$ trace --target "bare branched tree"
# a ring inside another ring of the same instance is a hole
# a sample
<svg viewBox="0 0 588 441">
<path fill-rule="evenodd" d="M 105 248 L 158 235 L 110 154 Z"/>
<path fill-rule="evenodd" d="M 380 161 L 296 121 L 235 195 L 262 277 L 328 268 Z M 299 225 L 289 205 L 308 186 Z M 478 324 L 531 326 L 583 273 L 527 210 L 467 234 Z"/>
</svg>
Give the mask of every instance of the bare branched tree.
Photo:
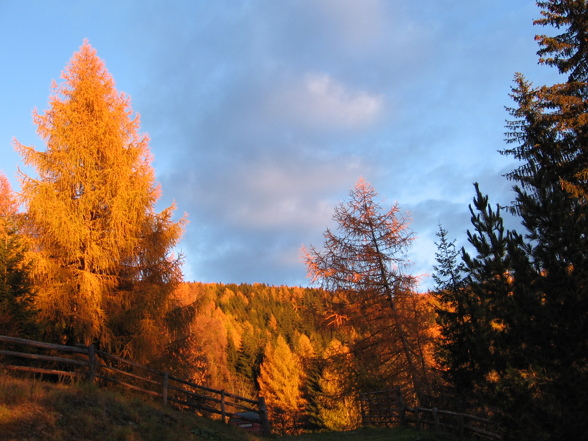
<svg viewBox="0 0 588 441">
<path fill-rule="evenodd" d="M 399 299 L 413 292 L 416 282 L 416 278 L 402 272 L 408 265 L 406 254 L 414 237 L 409 228 L 410 217 L 400 214 L 398 204 L 394 204 L 389 211 L 384 211 L 376 200 L 377 194 L 374 188 L 361 178 L 350 192 L 350 199 L 336 206 L 333 218 L 338 223 L 337 235 L 328 228 L 324 234 L 325 240 L 321 251 L 312 246 L 303 253 L 312 282 L 333 293 L 342 293 L 347 302 L 344 308 L 335 308 L 328 316 L 329 322 L 341 325 L 347 323 L 355 325 L 363 322 L 367 337 L 359 347 L 366 349 L 376 346 L 381 354 L 388 353 L 393 357 L 393 351 L 381 345 L 386 342 L 397 341 L 400 345 L 400 353 L 394 355 L 403 357 L 417 399 L 421 401 L 425 391 L 425 376 L 417 359 L 418 355 L 407 334 L 405 321 L 399 307 Z"/>
</svg>

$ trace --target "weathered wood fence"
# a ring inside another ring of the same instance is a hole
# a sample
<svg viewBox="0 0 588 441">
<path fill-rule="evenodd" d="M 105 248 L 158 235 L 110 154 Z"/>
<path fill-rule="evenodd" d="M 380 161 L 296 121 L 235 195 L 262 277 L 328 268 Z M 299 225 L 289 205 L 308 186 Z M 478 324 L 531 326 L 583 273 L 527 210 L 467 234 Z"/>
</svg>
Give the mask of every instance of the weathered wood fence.
<svg viewBox="0 0 588 441">
<path fill-rule="evenodd" d="M 253 400 L 226 392 L 202 386 L 141 365 L 97 349 L 92 345 L 65 346 L 0 335 L 0 365 L 9 370 L 55 376 L 60 379 L 80 379 L 105 385 L 116 385 L 161 399 L 164 405 L 170 404 L 182 410 L 193 410 L 204 416 L 218 415 L 224 423 L 237 412 L 248 411 L 259 413 L 264 433 L 270 435 L 270 428 L 265 401 L 263 397 Z"/>
<path fill-rule="evenodd" d="M 419 428 L 425 427 L 454 434 L 461 438 L 472 437 L 495 440 L 501 440 L 502 436 L 497 433 L 491 420 L 472 415 L 465 414 L 434 408 L 412 407 L 406 407 L 403 401 L 401 391 L 398 389 L 365 393 L 360 394 L 360 400 L 363 424 L 368 426 L 383 427 L 389 427 L 401 425 L 413 425 Z"/>
</svg>

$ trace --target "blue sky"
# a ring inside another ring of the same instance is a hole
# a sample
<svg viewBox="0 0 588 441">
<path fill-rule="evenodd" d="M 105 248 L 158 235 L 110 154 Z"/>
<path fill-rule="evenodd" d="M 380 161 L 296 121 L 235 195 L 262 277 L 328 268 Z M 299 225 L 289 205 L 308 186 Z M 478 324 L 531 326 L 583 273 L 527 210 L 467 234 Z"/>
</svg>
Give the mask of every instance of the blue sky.
<svg viewBox="0 0 588 441">
<path fill-rule="evenodd" d="M 178 0 L 171 2 L 148 0 L 88 0 L 81 2 L 57 0 L 0 0 L 0 77 L 2 92 L 0 103 L 0 167 L 18 192 L 17 168 L 23 164 L 12 146 L 12 139 L 43 149 L 31 117 L 32 110 L 46 111 L 51 85 L 86 37 L 105 62 L 119 90 L 131 96 L 133 110 L 141 115 L 141 129 L 150 135 L 156 173 L 163 190 L 160 209 L 176 201 L 178 217 L 187 212 L 190 223 L 179 247 L 186 257 L 184 272 L 187 281 L 308 285 L 300 246 L 321 246 L 324 229 L 334 226 L 331 218 L 335 205 L 344 199 L 361 176 L 374 185 L 387 208 L 397 201 L 403 211 L 411 212 L 415 241 L 409 256 L 412 275 L 432 274 L 439 222 L 459 244 L 465 245 L 465 232 L 470 227 L 468 207 L 474 194 L 472 182 L 479 182 L 494 204 L 511 202 L 510 183 L 501 176 L 515 165 L 496 151 L 504 147 L 505 107 L 513 104 L 508 96 L 515 72 L 522 72 L 537 85 L 556 82 L 554 70 L 537 65 L 535 34 L 549 31 L 531 25 L 540 12 L 532 0 Z M 432 286 L 431 277 L 423 276 L 421 290 Z"/>
</svg>

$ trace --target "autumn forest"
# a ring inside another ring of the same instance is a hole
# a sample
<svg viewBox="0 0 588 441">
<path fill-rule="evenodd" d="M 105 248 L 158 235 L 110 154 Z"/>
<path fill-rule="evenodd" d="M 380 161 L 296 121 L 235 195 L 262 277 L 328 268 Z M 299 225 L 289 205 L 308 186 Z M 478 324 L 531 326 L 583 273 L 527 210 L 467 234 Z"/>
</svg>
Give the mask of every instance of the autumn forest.
<svg viewBox="0 0 588 441">
<path fill-rule="evenodd" d="M 406 257 L 414 239 L 409 220 L 399 205 L 385 206 L 372 184 L 360 177 L 345 199 L 332 209 L 336 228 L 325 230 L 323 244 L 308 244 L 302 251 L 311 287 L 184 282 L 181 256 L 174 251 L 188 225 L 186 216 L 176 220 L 174 205 L 158 212 L 154 209 L 160 195 L 147 136 L 140 133 L 140 122 L 126 95 L 117 90 L 105 64 L 86 40 L 51 87 L 48 110 L 32 114 L 43 149 L 12 142 L 31 174 L 19 171 L 20 190 L 13 190 L 6 176 L 0 175 L 0 334 L 63 344 L 94 344 L 104 350 L 167 371 L 203 385 L 247 397 L 265 396 L 275 433 L 350 430 L 361 425 L 358 393 L 400 388 L 407 404 L 440 408 L 492 418 L 506 440 L 585 439 L 587 428 L 588 350 L 588 7 L 584 0 L 538 0 L 543 16 L 534 24 L 549 28 L 549 35 L 537 35 L 539 62 L 558 70 L 565 82 L 534 87 L 522 74 L 517 74 L 510 93 L 515 106 L 508 109 L 505 147 L 497 153 L 516 159 L 518 165 L 504 177 L 512 183 L 516 200 L 492 202 L 475 183 L 467 251 L 456 246 L 450 232 L 439 224 L 433 291 L 420 293 Z M 517 230 L 504 227 L 504 211 L 519 219 Z"/>
</svg>

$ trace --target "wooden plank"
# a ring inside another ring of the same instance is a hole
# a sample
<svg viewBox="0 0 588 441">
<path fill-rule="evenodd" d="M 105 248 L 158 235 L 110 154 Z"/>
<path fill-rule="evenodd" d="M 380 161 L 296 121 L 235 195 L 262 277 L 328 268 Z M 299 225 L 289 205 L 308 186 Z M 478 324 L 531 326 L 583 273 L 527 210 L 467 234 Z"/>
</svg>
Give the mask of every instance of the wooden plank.
<svg viewBox="0 0 588 441">
<path fill-rule="evenodd" d="M 170 380 L 202 390 L 214 393 L 220 395 L 221 391 L 203 386 L 184 380 L 169 375 L 169 380 Z M 253 404 L 257 405 L 258 403 L 256 400 L 250 399 L 229 393 L 225 392 L 225 396 L 233 398 Z"/>
<path fill-rule="evenodd" d="M 236 399 L 247 402 L 251 404 L 258 404 L 258 401 L 251 399 L 250 399 L 233 394 L 226 392 L 225 391 L 225 395 L 228 397 Z"/>
<path fill-rule="evenodd" d="M 4 342 L 29 346 L 39 348 L 45 349 L 56 350 L 66 352 L 71 352 L 85 354 L 89 353 L 87 347 L 83 346 L 76 346 L 78 347 L 61 345 L 47 343 L 34 341 L 25 339 L 0 335 L 0 341 Z"/>
<path fill-rule="evenodd" d="M 469 426 L 465 425 L 466 430 L 473 432 L 477 434 L 482 435 L 489 437 L 493 439 L 501 440 L 502 436 L 496 433 L 492 432 L 479 428 L 471 426 Z"/>
<path fill-rule="evenodd" d="M 211 402 L 222 405 L 222 400 L 210 396 L 202 395 L 189 391 L 170 386 L 168 386 L 168 389 L 178 392 L 179 394 L 183 394 L 189 397 L 193 397 L 193 398 L 202 402 Z M 258 412 L 258 409 L 249 407 L 230 401 L 225 401 L 225 405 L 237 409 L 241 411 L 245 411 Z"/>
<path fill-rule="evenodd" d="M 154 396 L 160 397 L 161 393 L 156 392 L 133 385 L 132 384 L 117 380 L 113 378 L 108 377 L 101 375 L 96 375 L 96 377 L 104 380 L 110 382 L 135 390 Z"/>
<path fill-rule="evenodd" d="M 225 401 L 225 404 L 228 406 L 238 409 L 246 411 L 258 412 L 258 409 L 256 408 L 252 408 L 235 403 L 231 401 Z"/>
<path fill-rule="evenodd" d="M 23 366 L 9 365 L 4 365 L 5 368 L 10 370 L 30 372 L 45 374 L 57 375 L 74 376 L 81 376 L 81 374 L 77 372 L 72 372 L 56 370 L 43 368 L 39 368 Z"/>
<path fill-rule="evenodd" d="M 437 410 L 438 413 L 441 414 L 453 416 L 462 417 L 473 420 L 485 423 L 492 423 L 492 421 L 486 418 L 479 417 L 474 415 L 460 413 L 444 410 Z M 418 407 L 419 410 L 425 412 L 429 413 L 433 413 L 433 409 Z"/>
<path fill-rule="evenodd" d="M 169 374 L 165 373 L 163 379 L 163 383 L 162 387 L 163 389 L 162 394 L 163 404 L 164 406 L 167 405 L 168 397 L 168 375 Z"/>
<path fill-rule="evenodd" d="M 111 366 L 99 363 L 98 362 L 98 367 L 107 369 L 132 378 L 143 381 L 153 384 L 157 385 L 161 384 L 160 382 L 128 372 Z"/>
<path fill-rule="evenodd" d="M 194 398 L 198 400 L 207 401 L 211 401 L 215 403 L 220 404 L 221 400 L 212 396 L 202 395 L 194 392 L 168 385 L 168 389 Z M 252 408 L 239 403 L 237 403 L 230 401 L 225 401 L 225 405 L 246 411 L 258 412 L 258 408 Z M 226 395 L 229 396 L 228 392 Z"/>
<path fill-rule="evenodd" d="M 214 401 L 219 402 L 221 401 L 214 398 L 205 395 L 201 395 L 194 392 L 168 385 L 168 389 L 171 390 L 182 393 L 186 395 L 199 399 Z"/>
<path fill-rule="evenodd" d="M 194 392 L 168 385 L 168 389 L 171 390 L 202 400 L 206 401 L 210 401 L 218 404 L 222 404 L 222 400 L 214 397 L 213 396 L 203 395 Z M 225 405 L 233 407 L 248 411 L 258 412 L 258 408 L 253 408 L 237 403 L 230 401 L 225 401 Z M 226 392 L 226 396 L 234 396 L 234 395 L 227 393 Z M 248 399 L 247 402 L 251 402 Z M 257 404 L 257 402 L 254 403 Z"/>
<path fill-rule="evenodd" d="M 220 415 L 222 413 L 219 410 L 208 406 L 186 401 L 180 400 L 176 398 L 168 397 L 168 401 L 172 402 L 196 409 L 203 410 L 207 412 L 218 414 Z"/>
<path fill-rule="evenodd" d="M 0 354 L 29 359 L 36 360 L 50 361 L 76 365 L 87 367 L 89 362 L 78 360 L 51 356 L 34 354 L 18 352 L 10 351 L 0 350 Z"/>
<path fill-rule="evenodd" d="M 183 384 L 188 385 L 201 390 L 204 390 L 209 392 L 220 393 L 220 390 L 218 390 L 199 385 L 191 382 L 174 377 L 170 375 L 169 379 L 177 382 Z"/>
<path fill-rule="evenodd" d="M 106 358 L 107 358 L 121 362 L 121 363 L 136 367 L 150 372 L 159 375 L 163 376 L 164 373 L 150 368 L 146 366 L 141 365 L 137 363 L 132 362 L 121 357 L 110 354 L 100 350 L 97 350 L 96 353 Z"/>
<path fill-rule="evenodd" d="M 258 405 L 260 418 L 263 431 L 263 435 L 270 436 L 271 434 L 271 429 L 268 417 L 266 402 L 264 397 L 260 396 L 258 400 Z"/>
<path fill-rule="evenodd" d="M 474 415 L 459 413 L 454 412 L 445 410 L 439 410 L 437 411 L 441 414 L 455 416 L 473 420 L 485 423 L 492 423 L 492 421 L 486 418 L 479 417 Z"/>
<path fill-rule="evenodd" d="M 97 361 L 95 352 L 95 348 L 93 344 L 89 346 L 88 347 L 88 365 L 89 367 L 87 375 L 87 379 L 89 383 L 94 383 L 95 379 L 97 365 Z"/>
<path fill-rule="evenodd" d="M 226 410 L 225 395 L 224 391 L 225 390 L 221 391 L 221 419 L 223 423 L 226 423 Z"/>
</svg>

